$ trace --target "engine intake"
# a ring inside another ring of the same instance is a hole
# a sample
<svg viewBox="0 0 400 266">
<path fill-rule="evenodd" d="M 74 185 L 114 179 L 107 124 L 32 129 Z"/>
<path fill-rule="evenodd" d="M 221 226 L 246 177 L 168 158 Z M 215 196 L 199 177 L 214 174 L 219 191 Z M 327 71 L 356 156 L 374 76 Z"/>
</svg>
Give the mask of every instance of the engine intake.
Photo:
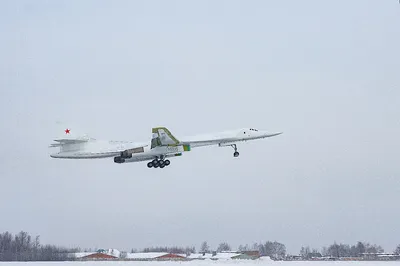
<svg viewBox="0 0 400 266">
<path fill-rule="evenodd" d="M 117 163 L 124 163 L 125 161 L 125 159 L 121 157 L 117 156 L 119 157 L 114 157 L 114 162 Z"/>
</svg>

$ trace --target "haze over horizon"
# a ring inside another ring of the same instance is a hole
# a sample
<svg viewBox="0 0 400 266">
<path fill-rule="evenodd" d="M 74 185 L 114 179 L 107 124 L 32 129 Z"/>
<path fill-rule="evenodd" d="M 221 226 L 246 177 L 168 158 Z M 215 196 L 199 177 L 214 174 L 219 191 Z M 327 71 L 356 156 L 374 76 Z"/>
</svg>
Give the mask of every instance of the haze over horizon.
<svg viewBox="0 0 400 266">
<path fill-rule="evenodd" d="M 302 244 L 318 248 L 335 242 L 353 244 L 360 240 L 378 244 L 390 253 L 400 243 L 399 234 L 400 215 L 397 209 L 400 198 L 400 74 L 400 6 L 398 1 L 357 0 L 353 1 L 167 1 L 6 1 L 0 1 L 0 142 L 2 149 L 0 156 L 0 232 L 26 231 L 33 235 L 41 235 L 42 242 L 67 246 L 131 249 L 151 246 L 192 245 L 198 246 L 205 240 L 213 247 L 224 241 L 235 247 L 252 242 L 278 241 L 285 244 L 289 253 L 298 253 Z M 240 158 L 233 158 L 231 148 L 199 148 L 174 159 L 167 169 L 148 169 L 145 163 L 115 164 L 112 159 L 94 160 L 62 160 L 50 158 L 48 145 L 64 131 L 64 125 L 74 131 L 84 132 L 97 139 L 146 141 L 151 138 L 151 127 L 165 126 L 177 137 L 247 127 L 284 133 L 272 138 L 238 145 Z"/>
</svg>

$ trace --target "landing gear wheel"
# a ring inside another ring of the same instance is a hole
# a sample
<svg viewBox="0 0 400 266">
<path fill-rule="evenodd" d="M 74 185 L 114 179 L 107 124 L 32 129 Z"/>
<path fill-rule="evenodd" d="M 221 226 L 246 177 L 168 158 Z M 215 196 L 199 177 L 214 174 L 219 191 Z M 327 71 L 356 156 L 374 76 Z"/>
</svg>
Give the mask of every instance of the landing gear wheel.
<svg viewBox="0 0 400 266">
<path fill-rule="evenodd" d="M 161 165 L 160 163 L 160 168 L 164 168 L 165 166 L 165 164 L 163 162 Z"/>
<path fill-rule="evenodd" d="M 164 162 L 165 166 L 166 166 L 170 165 L 170 161 L 169 160 L 165 160 Z"/>
<path fill-rule="evenodd" d="M 238 153 L 236 144 L 232 144 L 234 145 L 231 145 L 234 150 L 234 154 L 233 155 L 234 157 L 238 157 L 239 155 L 239 151 Z"/>
<path fill-rule="evenodd" d="M 155 163 L 153 163 L 153 167 L 156 168 L 158 168 L 160 165 L 158 161 Z"/>
<path fill-rule="evenodd" d="M 153 167 L 153 163 L 152 162 L 148 162 L 147 165 L 148 168 L 152 168 Z"/>
</svg>

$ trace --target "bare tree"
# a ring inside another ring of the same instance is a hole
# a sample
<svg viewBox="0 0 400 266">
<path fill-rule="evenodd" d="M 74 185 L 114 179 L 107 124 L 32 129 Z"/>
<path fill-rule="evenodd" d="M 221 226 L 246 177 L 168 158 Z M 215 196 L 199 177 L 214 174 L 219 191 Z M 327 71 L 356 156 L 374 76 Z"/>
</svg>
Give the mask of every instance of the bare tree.
<svg viewBox="0 0 400 266">
<path fill-rule="evenodd" d="M 249 251 L 250 249 L 247 243 L 246 245 L 242 246 L 244 245 L 240 245 L 238 248 L 238 250 L 242 252 L 245 251 Z"/>
<path fill-rule="evenodd" d="M 303 258 L 308 258 L 308 257 L 311 252 L 310 247 L 308 246 L 304 247 L 303 245 L 300 250 L 300 256 Z"/>
<path fill-rule="evenodd" d="M 196 253 L 196 250 L 194 246 L 192 247 L 186 247 L 185 250 L 185 254 L 188 255 L 193 254 L 191 253 Z"/>
<path fill-rule="evenodd" d="M 339 245 L 335 242 L 333 242 L 335 243 L 330 246 L 329 246 L 327 251 L 328 253 L 331 257 L 336 257 L 336 258 L 340 257 L 339 249 Z"/>
<path fill-rule="evenodd" d="M 278 259 L 283 259 L 286 253 L 286 249 L 285 245 L 276 241 L 272 242 L 271 241 L 267 241 L 264 245 L 259 245 L 259 249 L 262 255 L 270 256 L 271 258 Z"/>
<path fill-rule="evenodd" d="M 336 242 L 327 248 L 324 247 L 322 250 L 323 255 L 328 255 L 334 257 L 359 257 L 364 253 L 380 253 L 384 252 L 384 249 L 379 245 L 362 242 L 358 241 L 356 245 L 351 246 L 347 244 L 337 244 Z"/>
<path fill-rule="evenodd" d="M 260 251 L 260 248 L 261 244 L 255 243 L 253 243 L 251 250 L 254 251 Z"/>
<path fill-rule="evenodd" d="M 400 243 L 396 248 L 394 252 L 394 254 L 400 255 Z"/>
<path fill-rule="evenodd" d="M 328 250 L 328 248 L 326 247 L 322 247 L 321 252 L 322 255 L 324 256 L 328 256 L 329 255 Z"/>
<path fill-rule="evenodd" d="M 220 243 L 217 249 L 217 252 L 226 251 L 230 251 L 231 249 L 230 245 L 228 243 L 224 242 L 222 243 Z"/>
<path fill-rule="evenodd" d="M 360 241 L 358 241 L 355 247 L 355 253 L 354 255 L 358 257 L 359 256 L 361 256 L 361 254 L 366 252 L 366 249 L 364 243 L 363 243 Z"/>
<path fill-rule="evenodd" d="M 367 243 L 365 243 L 365 252 L 368 253 L 383 253 L 384 251 L 384 249 L 379 245 Z"/>
<path fill-rule="evenodd" d="M 143 249 L 142 252 L 148 253 L 149 252 L 165 252 L 177 254 L 184 254 L 193 253 L 195 252 L 195 248 L 193 247 L 180 247 L 175 246 L 171 247 L 148 247 Z M 133 249 L 131 250 L 133 251 Z M 133 253 L 135 252 L 131 252 Z"/>
<path fill-rule="evenodd" d="M 208 241 L 204 241 L 201 245 L 200 250 L 200 252 L 206 253 L 210 252 L 210 248 L 207 242 Z"/>
<path fill-rule="evenodd" d="M 32 243 L 31 236 L 26 232 L 22 231 L 14 236 L 8 232 L 0 234 L 0 261 L 26 261 L 63 260 L 67 260 L 69 250 L 62 248 L 48 245 L 44 246 L 40 245 L 39 237 L 38 235 Z"/>
</svg>

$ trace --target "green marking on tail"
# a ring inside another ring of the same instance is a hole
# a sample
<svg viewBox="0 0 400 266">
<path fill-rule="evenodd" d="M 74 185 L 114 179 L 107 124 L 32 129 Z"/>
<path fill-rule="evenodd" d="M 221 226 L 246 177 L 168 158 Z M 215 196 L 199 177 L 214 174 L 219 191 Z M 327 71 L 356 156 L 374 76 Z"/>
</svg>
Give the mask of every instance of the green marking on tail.
<svg viewBox="0 0 400 266">
<path fill-rule="evenodd" d="M 173 136 L 169 130 L 167 128 L 163 127 L 154 127 L 156 128 L 152 128 L 152 130 L 153 138 L 156 139 L 156 140 L 152 146 L 152 147 L 161 146 L 176 146 L 179 144 L 179 140 Z"/>
</svg>

